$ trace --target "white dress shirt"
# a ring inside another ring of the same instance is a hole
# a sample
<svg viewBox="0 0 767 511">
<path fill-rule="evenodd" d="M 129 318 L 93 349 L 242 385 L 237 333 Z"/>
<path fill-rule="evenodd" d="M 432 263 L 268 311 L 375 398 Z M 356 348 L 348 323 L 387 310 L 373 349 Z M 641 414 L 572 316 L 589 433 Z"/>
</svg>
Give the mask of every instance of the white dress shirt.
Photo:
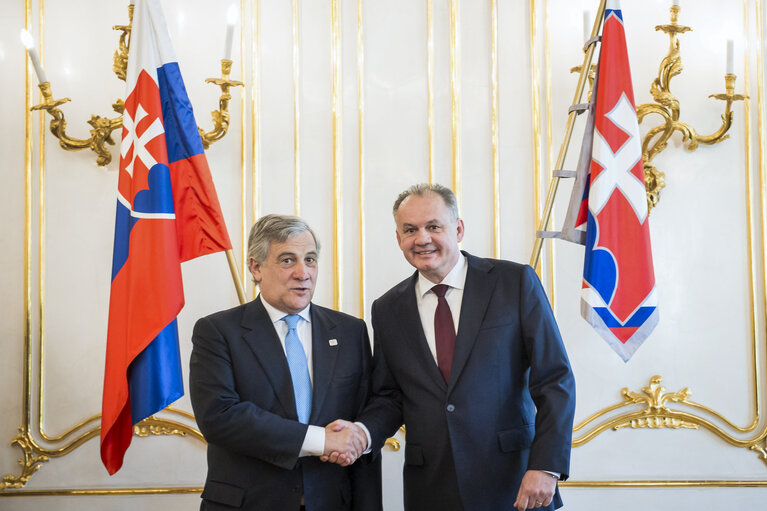
<svg viewBox="0 0 767 511">
<path fill-rule="evenodd" d="M 310 378 L 313 384 L 312 332 L 311 325 L 310 305 L 298 313 L 301 318 L 297 325 L 296 330 L 302 345 L 306 356 Z M 309 425 L 298 457 L 307 456 L 319 456 L 323 454 L 325 442 L 325 429 L 319 426 Z M 261 295 L 261 300 L 280 340 L 284 353 L 285 351 L 285 341 L 288 331 L 288 325 L 283 319 L 287 314 L 270 305 Z"/>
</svg>

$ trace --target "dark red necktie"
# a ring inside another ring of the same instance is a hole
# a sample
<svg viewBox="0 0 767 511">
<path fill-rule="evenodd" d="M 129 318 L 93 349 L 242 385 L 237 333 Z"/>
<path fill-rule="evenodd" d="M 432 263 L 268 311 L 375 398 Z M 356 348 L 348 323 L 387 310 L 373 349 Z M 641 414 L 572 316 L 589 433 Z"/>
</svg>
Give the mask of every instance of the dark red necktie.
<svg viewBox="0 0 767 511">
<path fill-rule="evenodd" d="M 454 352 L 456 336 L 453 318 L 448 304 L 445 298 L 445 294 L 449 287 L 443 283 L 435 286 L 431 289 L 438 298 L 438 302 L 435 313 L 434 323 L 437 359 L 438 366 L 446 382 L 449 382 L 451 368 Z"/>
</svg>

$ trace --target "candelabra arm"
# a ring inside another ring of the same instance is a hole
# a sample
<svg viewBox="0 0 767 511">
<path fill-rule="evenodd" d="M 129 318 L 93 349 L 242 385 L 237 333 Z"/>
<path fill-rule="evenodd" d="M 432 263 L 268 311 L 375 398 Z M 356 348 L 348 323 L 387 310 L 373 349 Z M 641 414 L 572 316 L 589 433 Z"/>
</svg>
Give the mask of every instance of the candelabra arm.
<svg viewBox="0 0 767 511">
<path fill-rule="evenodd" d="M 59 144 L 63 149 L 72 151 L 89 148 L 98 154 L 97 162 L 99 166 L 107 166 L 111 161 L 112 157 L 105 144 L 115 145 L 115 143 L 111 136 L 112 132 L 122 126 L 122 120 L 120 116 L 110 119 L 92 115 L 88 123 L 93 127 L 90 131 L 91 137 L 87 139 L 73 138 L 66 134 L 66 122 L 64 114 L 58 107 L 71 99 L 67 98 L 54 100 L 52 95 L 50 81 L 38 84 L 43 96 L 43 102 L 31 108 L 33 110 L 46 110 L 52 117 L 50 124 L 50 132 L 59 139 Z M 112 107 L 117 112 L 122 114 L 123 106 L 123 100 L 119 100 Z"/>
<path fill-rule="evenodd" d="M 207 83 L 212 83 L 221 87 L 221 95 L 219 101 L 219 109 L 211 112 L 214 127 L 211 131 L 207 132 L 202 128 L 198 128 L 202 140 L 203 148 L 208 149 L 212 143 L 224 137 L 227 133 L 230 121 L 230 115 L 228 109 L 229 102 L 232 98 L 230 91 L 230 87 L 245 86 L 242 82 L 228 79 L 231 71 L 232 61 L 227 59 L 222 59 L 222 78 L 209 78 L 204 81 Z"/>
</svg>

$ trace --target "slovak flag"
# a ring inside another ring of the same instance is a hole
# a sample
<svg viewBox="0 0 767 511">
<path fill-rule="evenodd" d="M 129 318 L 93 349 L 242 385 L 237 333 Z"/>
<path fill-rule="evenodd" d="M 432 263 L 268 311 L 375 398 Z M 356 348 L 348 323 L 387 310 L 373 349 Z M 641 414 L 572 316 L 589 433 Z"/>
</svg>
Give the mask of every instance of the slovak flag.
<svg viewBox="0 0 767 511">
<path fill-rule="evenodd" d="M 101 458 L 108 472 L 113 475 L 122 465 L 124 455 L 131 441 L 134 424 L 166 407 L 183 395 L 183 387 L 176 318 L 184 304 L 180 263 L 207 254 L 230 249 L 231 245 L 191 107 L 174 54 L 159 0 L 136 0 L 130 46 L 119 171 L 114 245 L 101 425 Z"/>
<path fill-rule="evenodd" d="M 581 314 L 624 361 L 628 361 L 637 349 L 653 330 L 658 322 L 657 300 L 649 230 L 648 209 L 644 177 L 641 142 L 635 106 L 622 14 L 617 0 L 608 0 L 605 12 L 597 79 L 593 92 L 592 116 L 585 136 L 593 138 L 584 141 L 584 147 L 592 146 L 584 159 L 587 174 L 577 201 L 576 229 L 586 226 L 584 268 L 581 301 Z"/>
</svg>

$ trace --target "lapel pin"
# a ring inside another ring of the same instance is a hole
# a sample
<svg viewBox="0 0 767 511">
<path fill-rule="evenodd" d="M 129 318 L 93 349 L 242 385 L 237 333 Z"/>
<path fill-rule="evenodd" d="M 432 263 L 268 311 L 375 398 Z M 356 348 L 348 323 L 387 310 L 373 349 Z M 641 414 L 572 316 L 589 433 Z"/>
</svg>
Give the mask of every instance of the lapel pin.
<svg viewBox="0 0 767 511">
<path fill-rule="evenodd" d="M 330 347 L 337 346 L 338 342 L 336 339 L 330 339 L 328 342 Z"/>
</svg>

